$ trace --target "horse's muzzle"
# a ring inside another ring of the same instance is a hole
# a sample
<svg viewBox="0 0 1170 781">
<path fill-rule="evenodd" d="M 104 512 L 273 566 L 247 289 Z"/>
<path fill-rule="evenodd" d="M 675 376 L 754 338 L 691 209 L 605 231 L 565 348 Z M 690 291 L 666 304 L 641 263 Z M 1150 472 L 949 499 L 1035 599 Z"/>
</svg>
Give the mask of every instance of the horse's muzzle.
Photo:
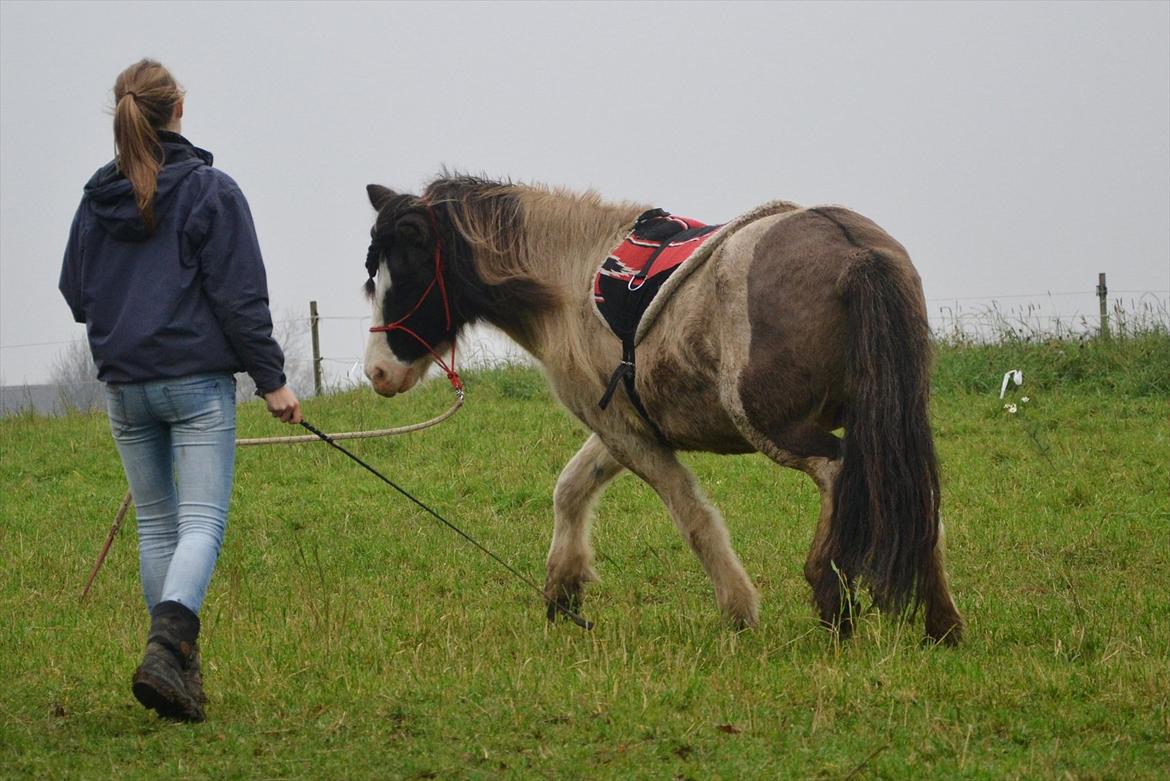
<svg viewBox="0 0 1170 781">
<path fill-rule="evenodd" d="M 381 396 L 390 397 L 408 390 L 417 384 L 420 374 L 413 366 L 391 366 L 383 362 L 376 362 L 365 366 L 365 373 L 375 391 Z"/>
</svg>

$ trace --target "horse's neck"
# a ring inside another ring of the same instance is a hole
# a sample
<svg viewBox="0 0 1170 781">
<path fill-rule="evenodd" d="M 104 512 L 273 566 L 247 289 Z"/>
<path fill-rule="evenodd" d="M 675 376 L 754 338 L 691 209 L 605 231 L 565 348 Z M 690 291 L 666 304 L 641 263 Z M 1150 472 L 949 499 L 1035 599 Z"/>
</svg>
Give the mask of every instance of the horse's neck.
<svg viewBox="0 0 1170 781">
<path fill-rule="evenodd" d="M 590 278 L 607 253 L 618 244 L 637 216 L 648 207 L 626 202 L 612 204 L 603 202 L 593 192 L 580 195 L 562 192 L 531 189 L 522 192 L 528 274 L 558 297 L 559 307 L 541 315 L 540 327 L 534 330 L 534 343 L 522 345 L 540 359 L 550 349 L 559 350 L 575 335 L 564 332 L 579 320 L 573 315 L 587 305 L 591 293 Z"/>
<path fill-rule="evenodd" d="M 535 273 L 551 273 L 557 280 L 568 276 L 577 279 L 591 266 L 600 263 L 599 252 L 604 254 L 622 238 L 623 232 L 646 207 L 625 202 L 612 204 L 604 202 L 594 193 L 576 194 L 559 191 L 530 190 L 523 194 L 525 231 Z"/>
</svg>

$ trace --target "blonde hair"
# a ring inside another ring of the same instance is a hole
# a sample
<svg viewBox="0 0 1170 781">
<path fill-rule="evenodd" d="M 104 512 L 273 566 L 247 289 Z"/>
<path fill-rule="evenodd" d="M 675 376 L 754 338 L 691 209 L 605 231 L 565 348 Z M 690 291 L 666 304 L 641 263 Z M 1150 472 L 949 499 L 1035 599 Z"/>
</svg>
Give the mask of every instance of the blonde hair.
<svg viewBox="0 0 1170 781">
<path fill-rule="evenodd" d="M 167 69 L 156 60 L 143 59 L 119 73 L 114 86 L 114 133 L 116 161 L 119 170 L 130 182 L 135 194 L 136 204 L 148 231 L 154 230 L 153 202 L 157 187 L 157 178 L 163 164 L 163 149 L 157 132 L 171 121 L 175 108 L 185 93 Z"/>
</svg>

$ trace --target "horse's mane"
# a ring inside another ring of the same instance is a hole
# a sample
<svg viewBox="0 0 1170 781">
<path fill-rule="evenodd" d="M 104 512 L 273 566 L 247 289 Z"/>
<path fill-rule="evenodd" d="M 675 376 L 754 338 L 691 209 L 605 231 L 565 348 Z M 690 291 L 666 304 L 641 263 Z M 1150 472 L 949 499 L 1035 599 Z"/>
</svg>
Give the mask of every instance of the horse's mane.
<svg viewBox="0 0 1170 781">
<path fill-rule="evenodd" d="M 526 274 L 530 268 L 526 242 L 524 238 L 522 207 L 515 191 L 517 186 L 510 181 L 497 181 L 475 176 L 444 172 L 430 183 L 424 191 L 424 198 L 433 206 L 441 210 L 452 228 L 471 250 L 476 260 L 476 269 L 485 283 L 495 285 Z"/>
<path fill-rule="evenodd" d="M 426 187 L 424 197 L 435 206 L 442 205 L 452 227 L 474 252 L 478 272 L 487 284 L 497 284 L 520 277 L 540 276 L 549 280 L 548 261 L 562 258 L 566 252 L 608 235 L 616 224 L 632 220 L 643 207 L 628 203 L 607 204 L 593 189 L 580 193 L 541 184 L 494 180 L 479 176 L 444 171 Z"/>
<path fill-rule="evenodd" d="M 573 300 L 588 301 L 588 267 L 598 264 L 644 207 L 628 203 L 606 204 L 594 190 L 578 193 L 565 189 L 444 171 L 426 187 L 423 198 L 431 204 L 458 243 L 469 249 L 470 268 L 461 263 L 453 271 L 465 284 L 463 289 L 478 300 L 475 307 L 531 349 L 538 342 L 557 342 L 562 350 L 574 351 L 578 346 L 567 343 L 581 335 L 568 333 L 561 326 L 537 317 Z M 486 289 L 474 290 L 478 280 Z"/>
</svg>

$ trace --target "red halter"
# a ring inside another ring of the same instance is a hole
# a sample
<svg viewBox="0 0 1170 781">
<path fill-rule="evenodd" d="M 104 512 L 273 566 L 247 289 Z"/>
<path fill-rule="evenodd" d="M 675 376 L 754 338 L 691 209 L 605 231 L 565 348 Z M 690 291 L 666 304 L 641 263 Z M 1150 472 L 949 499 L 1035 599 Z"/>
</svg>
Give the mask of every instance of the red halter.
<svg viewBox="0 0 1170 781">
<path fill-rule="evenodd" d="M 435 214 L 430 204 L 425 203 L 435 237 L 435 251 L 434 256 L 435 276 L 413 308 L 406 314 L 394 322 L 386 325 L 369 327 L 371 333 L 388 332 L 396 330 L 402 331 L 415 339 L 432 355 L 436 362 L 445 372 L 456 393 L 462 396 L 463 384 L 455 368 L 455 336 L 452 330 L 452 320 L 448 296 L 443 275 L 442 262 L 441 239 Z M 451 349 L 450 364 L 446 363 L 429 343 L 403 323 L 416 313 L 436 286 L 438 287 L 444 310 L 447 331 L 451 334 Z"/>
</svg>

